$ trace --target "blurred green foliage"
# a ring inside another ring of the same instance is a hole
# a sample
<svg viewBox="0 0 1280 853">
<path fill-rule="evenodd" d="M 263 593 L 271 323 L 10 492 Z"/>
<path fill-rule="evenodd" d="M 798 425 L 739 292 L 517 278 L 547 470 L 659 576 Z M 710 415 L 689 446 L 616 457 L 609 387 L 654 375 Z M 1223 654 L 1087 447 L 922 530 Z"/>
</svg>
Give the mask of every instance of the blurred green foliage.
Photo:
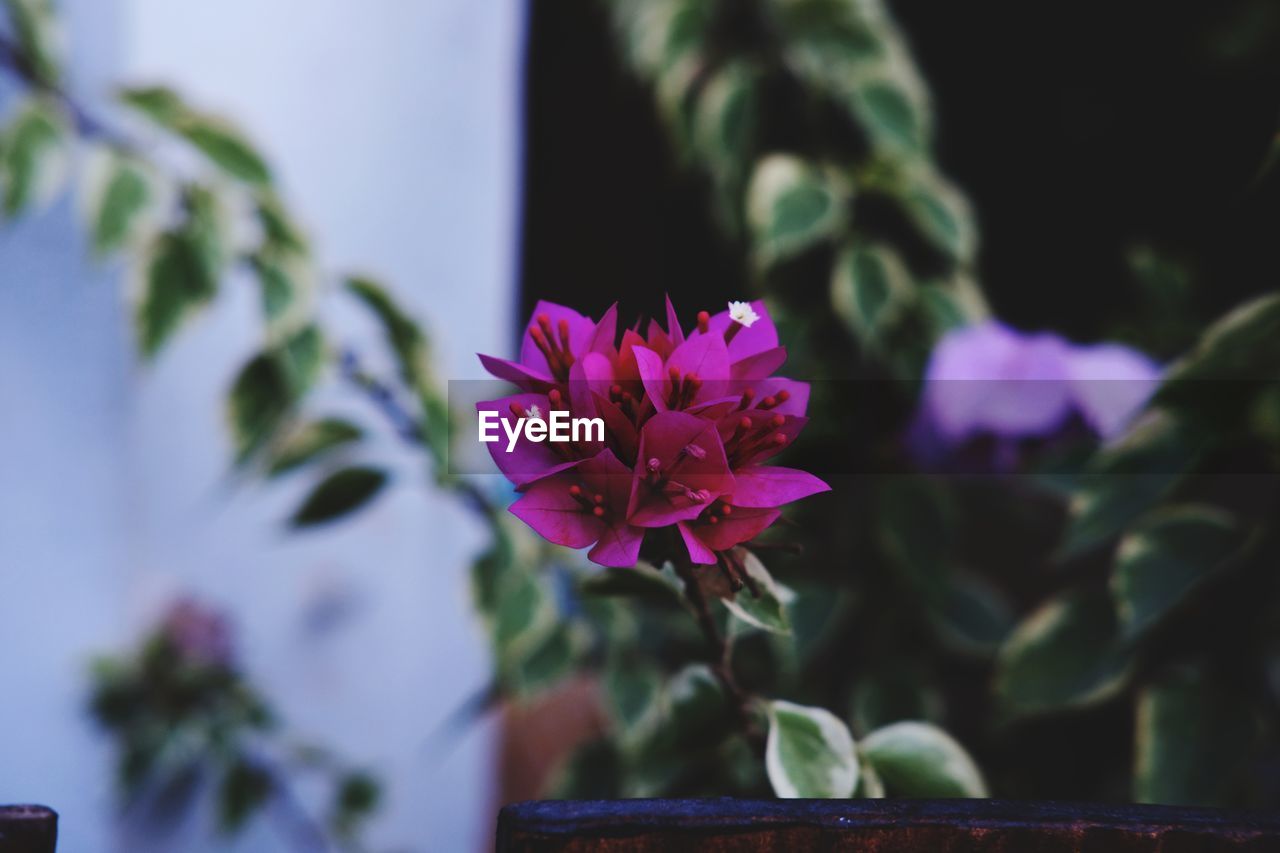
<svg viewBox="0 0 1280 853">
<path fill-rule="evenodd" d="M 447 470 L 450 416 L 424 331 L 381 284 L 358 274 L 323 277 L 298 219 L 272 187 L 272 170 L 243 133 L 165 89 L 121 89 L 118 103 L 199 156 L 196 170 L 178 170 L 89 119 L 60 92 L 48 5 L 12 0 L 5 63 L 31 94 L 6 120 L 0 152 L 7 215 L 31 211 L 55 196 L 74 148 L 95 165 L 78 185 L 95 248 L 123 255 L 135 281 L 139 351 L 153 359 L 241 272 L 261 291 L 261 347 L 231 382 L 227 410 L 238 464 L 247 474 L 310 477 L 317 484 L 292 521 L 302 527 L 344 518 L 386 489 L 391 473 L 359 462 L 363 437 L 388 429 L 423 450 L 437 485 L 475 510 L 491 537 L 472 569 L 474 603 L 494 649 L 492 700 L 527 701 L 582 671 L 598 679 L 611 726 L 563 766 L 554 789 L 563 796 L 722 794 L 1071 797 L 1275 806 L 1280 653 L 1276 485 L 1280 454 L 1280 295 L 1263 296 L 1209 326 L 1177 361 L 1144 416 L 1114 444 L 1084 447 L 1085 464 L 1060 476 L 945 478 L 916 474 L 903 442 L 924 366 L 939 336 L 990 314 L 975 271 L 980 233 L 965 195 L 943 175 L 933 155 L 934 115 L 928 90 L 896 23 L 878 0 L 616 0 L 606 3 L 620 57 L 646 87 L 680 162 L 710 186 L 709 215 L 744 249 L 757 285 L 782 323 L 794 375 L 895 381 L 815 385 L 810 438 L 793 461 L 817 469 L 887 472 L 835 479 L 832 497 L 795 514 L 807 550 L 796 556 L 789 541 L 767 541 L 770 568 L 749 555 L 762 598 L 739 596 L 665 565 L 587 573 L 573 555 L 545 544 L 503 512 L 498 499 Z M 269 715 L 236 672 L 217 667 L 192 670 L 155 641 L 137 659 L 100 670 L 94 711 L 121 743 L 126 783 L 148 776 L 176 736 L 198 742 L 186 755 L 220 757 L 222 817 L 233 827 L 271 797 L 275 782 L 238 744 L 269 733 Z M 1130 264 L 1159 300 L 1152 347 L 1171 348 L 1190 337 L 1184 268 L 1155 251 L 1135 250 Z M 321 300 L 355 300 L 380 326 L 396 375 L 375 376 L 318 321 Z M 314 410 L 309 392 L 335 377 L 370 402 L 375 416 L 359 423 Z M 373 780 L 353 774 L 338 783 L 333 828 L 341 835 L 377 801 Z M 706 635 L 724 642 L 709 656 Z"/>
</svg>

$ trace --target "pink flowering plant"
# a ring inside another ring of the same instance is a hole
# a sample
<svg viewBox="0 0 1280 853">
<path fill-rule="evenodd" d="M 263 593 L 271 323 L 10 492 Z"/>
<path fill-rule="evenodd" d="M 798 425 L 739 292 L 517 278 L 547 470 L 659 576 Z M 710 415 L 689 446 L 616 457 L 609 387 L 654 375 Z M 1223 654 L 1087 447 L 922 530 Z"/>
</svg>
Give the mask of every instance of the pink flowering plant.
<svg viewBox="0 0 1280 853">
<path fill-rule="evenodd" d="M 669 559 L 719 567 L 734 590 L 747 585 L 759 594 L 739 552 L 778 520 L 782 506 L 830 488 L 809 472 L 774 464 L 774 458 L 792 444 L 805 425 L 809 385 L 773 374 L 787 359 L 764 303 L 731 302 L 720 314 L 701 312 L 687 333 L 668 298 L 665 328 L 655 320 L 618 334 L 616 304 L 598 322 L 563 306 L 540 301 L 524 334 L 518 362 L 480 356 L 492 375 L 515 383 L 523 393 L 477 404 L 478 412 L 494 412 L 511 435 L 519 434 L 509 423 L 548 418 L 556 412 L 601 421 L 604 431 L 593 440 L 558 442 L 529 440 L 527 433 L 510 444 L 488 443 L 496 464 L 521 493 L 510 511 L 550 542 L 573 548 L 591 547 L 587 558 L 605 567 L 634 567 L 644 549 Z"/>
</svg>

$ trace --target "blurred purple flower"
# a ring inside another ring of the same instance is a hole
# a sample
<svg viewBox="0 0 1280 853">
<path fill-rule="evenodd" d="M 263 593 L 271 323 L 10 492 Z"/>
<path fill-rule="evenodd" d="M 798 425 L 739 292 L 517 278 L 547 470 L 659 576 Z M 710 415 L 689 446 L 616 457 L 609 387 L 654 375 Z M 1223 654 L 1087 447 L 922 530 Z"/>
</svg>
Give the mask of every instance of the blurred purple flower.
<svg viewBox="0 0 1280 853">
<path fill-rule="evenodd" d="M 935 457 L 979 437 L 991 437 L 999 442 L 1053 437 L 1078 418 L 1090 433 L 1105 440 L 1120 433 L 1150 398 L 1160 379 L 1160 368 L 1145 355 L 1119 344 L 1078 346 L 1053 333 L 1025 334 L 992 320 L 948 333 L 935 347 L 926 371 L 921 406 L 912 437 L 916 452 L 926 458 Z"/>
<path fill-rule="evenodd" d="M 204 665 L 229 665 L 233 658 L 233 645 L 232 632 L 228 621 L 224 615 L 191 599 L 181 599 L 171 606 L 162 623 L 161 632 L 188 662 Z"/>
</svg>

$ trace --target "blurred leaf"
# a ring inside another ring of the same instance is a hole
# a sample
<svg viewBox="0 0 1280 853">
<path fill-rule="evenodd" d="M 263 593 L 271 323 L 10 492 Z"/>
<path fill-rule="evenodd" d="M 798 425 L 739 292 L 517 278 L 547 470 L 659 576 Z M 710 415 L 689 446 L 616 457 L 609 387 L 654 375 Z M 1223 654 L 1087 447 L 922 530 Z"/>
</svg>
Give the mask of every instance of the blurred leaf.
<svg viewBox="0 0 1280 853">
<path fill-rule="evenodd" d="M 67 171 L 67 154 L 64 137 L 66 132 L 63 120 L 54 106 L 40 99 L 33 98 L 20 108 L 4 133 L 2 171 L 5 214 L 10 217 L 18 216 L 31 206 L 41 208 L 50 202 L 59 190 Z"/>
<path fill-rule="evenodd" d="M 723 689 L 710 668 L 703 664 L 691 664 L 680 670 L 667 682 L 663 697 L 664 705 L 654 741 L 649 748 L 655 750 L 678 751 L 695 746 L 705 746 L 707 741 L 724 732 L 724 718 L 729 706 Z"/>
<path fill-rule="evenodd" d="M 937 719 L 942 715 L 941 700 L 935 688 L 931 686 L 933 680 L 927 670 L 917 664 L 891 657 L 877 659 L 874 671 L 859 678 L 854 689 L 852 708 L 852 721 L 858 732 L 869 732 L 887 725 L 905 720 Z"/>
<path fill-rule="evenodd" d="M 832 239 L 844 225 L 845 217 L 841 195 L 828 181 L 798 158 L 787 155 L 775 154 L 765 158 L 757 165 L 748 190 L 747 215 L 755 240 L 755 252 L 761 263 L 768 265 L 796 256 L 818 244 Z"/>
<path fill-rule="evenodd" d="M 311 462 L 332 450 L 360 440 L 364 432 L 357 425 L 339 418 L 326 418 L 305 424 L 291 434 L 275 449 L 273 458 L 267 470 L 268 476 L 276 476 L 293 470 Z"/>
<path fill-rule="evenodd" d="M 882 487 L 877 504 L 879 516 L 878 532 L 882 549 L 922 604 L 932 609 L 941 603 L 954 528 L 954 511 L 949 494 L 928 478 L 916 476 L 903 476 L 890 478 Z"/>
<path fill-rule="evenodd" d="M 332 821 L 335 831 L 340 837 L 349 838 L 353 835 L 358 825 L 378 808 L 381 798 L 381 787 L 376 779 L 364 772 L 352 772 L 345 775 L 339 780 L 335 793 L 332 811 Z"/>
<path fill-rule="evenodd" d="M 122 102 L 140 111 L 153 121 L 183 137 L 228 175 L 251 185 L 263 186 L 271 182 L 270 170 L 262 158 L 234 126 L 222 119 L 192 110 L 174 91 L 161 87 L 123 89 L 120 95 Z"/>
<path fill-rule="evenodd" d="M 521 697 L 529 697 L 556 685 L 571 675 L 583 646 L 580 633 L 569 623 L 557 622 L 548 636 L 537 646 L 521 657 L 509 660 L 505 677 L 505 686 Z"/>
<path fill-rule="evenodd" d="M 990 655 L 1004 642 L 1015 623 L 1014 613 L 1010 604 L 997 588 L 977 576 L 951 571 L 946 584 L 941 603 L 935 614 L 935 624 L 943 641 L 953 649 L 982 657 Z"/>
<path fill-rule="evenodd" d="M 1274 382 L 1280 371 L 1280 293 L 1258 298 L 1236 309 L 1212 325 L 1204 334 L 1194 350 L 1170 368 L 1155 398 L 1157 404 L 1176 409 L 1189 416 L 1233 426 L 1251 403 L 1259 387 Z"/>
<path fill-rule="evenodd" d="M 647 75 L 654 75 L 700 47 L 714 11 L 708 4 L 699 0 L 658 0 L 654 2 L 625 4 L 619 7 L 621 26 L 629 58 L 635 67 Z"/>
<path fill-rule="evenodd" d="M 144 262 L 141 295 L 137 308 L 136 325 L 142 351 L 145 357 L 154 357 L 186 320 L 211 301 L 217 290 L 217 279 L 211 277 L 198 245 L 189 230 L 159 234 Z"/>
<path fill-rule="evenodd" d="M 267 249 L 255 253 L 249 258 L 261 288 L 262 302 L 270 336 L 286 335 L 310 319 L 311 297 L 311 274 L 302 256 L 292 252 L 276 251 Z"/>
<path fill-rule="evenodd" d="M 865 759 L 860 759 L 859 766 L 859 779 L 854 798 L 873 799 L 885 798 L 887 794 L 884 784 L 873 765 Z"/>
<path fill-rule="evenodd" d="M 269 774 L 263 769 L 240 758 L 228 768 L 219 789 L 218 800 L 219 825 L 222 832 L 230 834 L 239 831 L 256 812 L 263 807 L 273 793 L 273 783 Z"/>
<path fill-rule="evenodd" d="M 1245 700 L 1217 684 L 1211 683 L 1198 672 L 1182 671 L 1142 689 L 1137 702 L 1133 795 L 1136 802 L 1186 806 L 1223 806 L 1236 804 L 1236 794 L 1242 789 L 1241 768 L 1256 752 L 1256 743 L 1259 732 L 1258 717 Z"/>
<path fill-rule="evenodd" d="M 620 781 L 623 770 L 622 762 L 616 745 L 608 738 L 599 738 L 588 742 L 578 747 L 560 769 L 556 771 L 548 788 L 546 796 L 559 799 L 593 799 L 619 796 L 621 792 Z"/>
<path fill-rule="evenodd" d="M 915 96 L 903 85 L 903 81 L 888 76 L 863 79 L 855 86 L 849 99 L 853 112 L 875 148 L 918 155 L 926 151 L 928 144 L 928 127 L 927 106 L 922 97 Z"/>
<path fill-rule="evenodd" d="M 745 63 L 733 62 L 718 70 L 698 94 L 694 117 L 694 131 L 696 143 L 705 163 L 723 177 L 739 181 L 754 148 L 755 125 L 758 119 L 757 95 L 758 73 Z"/>
<path fill-rule="evenodd" d="M 62 41 L 58 18 L 52 0 L 3 0 L 22 54 L 21 60 L 26 62 L 34 75 L 42 84 L 56 85 L 60 76 Z"/>
<path fill-rule="evenodd" d="M 363 507 L 386 486 L 388 477 L 385 471 L 367 467 L 351 467 L 338 470 L 324 479 L 318 484 L 291 518 L 290 523 L 295 527 L 307 527 L 329 522 Z"/>
<path fill-rule="evenodd" d="M 891 190 L 906 215 L 925 239 L 945 255 L 959 263 L 968 264 L 975 259 L 977 243 L 976 225 L 967 202 L 961 193 L 934 171 L 922 168 L 914 168 L 905 172 L 898 183 Z"/>
<path fill-rule="evenodd" d="M 892 248 L 879 244 L 855 244 L 845 248 L 837 259 L 831 287 L 832 306 L 852 332 L 866 344 L 874 345 L 881 331 L 893 323 L 912 294 L 913 285 L 905 264 Z"/>
<path fill-rule="evenodd" d="M 89 213 L 90 228 L 95 250 L 101 254 L 107 254 L 124 246 L 136 231 L 138 221 L 147 208 L 152 198 L 151 182 L 143 164 L 121 155 L 113 154 L 110 158 L 104 188 Z"/>
<path fill-rule="evenodd" d="M 403 380 L 418 396 L 423 416 L 421 426 L 425 443 L 432 456 L 438 476 L 447 471 L 451 415 L 447 402 L 431 370 L 428 342 L 420 327 L 398 306 L 385 288 L 366 278 L 350 277 L 346 283 L 347 289 L 373 313 L 382 326 L 389 345 L 396 357 Z"/>
<path fill-rule="evenodd" d="M 1141 635 L 1194 593 L 1203 583 L 1218 573 L 1241 546 L 1242 538 L 1239 526 L 1229 514 L 1210 506 L 1184 505 L 1161 510 L 1148 517 L 1121 540 L 1112 577 L 1112 586 L 1125 636 L 1131 638 Z"/>
<path fill-rule="evenodd" d="M 602 683 L 610 712 L 619 740 L 625 744 L 639 742 L 654 727 L 661 712 L 662 684 L 662 675 L 654 666 L 638 661 L 614 659 L 605 670 Z"/>
<path fill-rule="evenodd" d="M 775 634 L 790 634 L 791 627 L 787 617 L 786 605 L 795 597 L 791 590 L 777 583 L 756 555 L 741 547 L 737 552 L 741 557 L 745 571 L 756 583 L 760 597 L 753 596 L 748 588 L 722 598 L 724 605 L 737 619 L 750 626 Z"/>
<path fill-rule="evenodd" d="M 802 706 L 778 700 L 769 703 L 769 729 L 766 748 L 766 766 L 769 779 L 777 796 L 784 798 L 847 798 L 853 795 L 859 776 L 859 764 L 852 737 L 844 723 L 825 709 Z"/>
<path fill-rule="evenodd" d="M 681 607 L 683 600 L 682 586 L 668 563 L 660 569 L 641 561 L 633 568 L 607 568 L 584 577 L 579 585 L 580 592 L 585 596 L 631 598 L 655 604 Z"/>
<path fill-rule="evenodd" d="M 305 254 L 309 249 L 307 240 L 303 231 L 291 218 L 289 212 L 276 194 L 267 188 L 257 195 L 256 213 L 263 230 L 264 239 L 267 246 L 277 250 Z"/>
<path fill-rule="evenodd" d="M 310 389 L 318 378 L 323 366 L 325 354 L 324 343 L 318 326 L 313 324 L 305 327 L 283 341 L 276 350 L 275 354 L 281 365 L 283 374 L 292 400 L 298 399 Z"/>
<path fill-rule="evenodd" d="M 1111 600 L 1105 590 L 1081 590 L 1051 600 L 1026 618 L 1003 645 L 997 659 L 994 685 L 997 698 L 1006 711 L 1014 715 L 1028 715 L 1101 703 L 1116 695 L 1127 681 L 1133 662 L 1119 642 L 1119 628 Z"/>
<path fill-rule="evenodd" d="M 270 353 L 262 353 L 247 362 L 236 377 L 228 397 L 228 416 L 238 461 L 245 461 L 271 438 L 290 409 L 292 397 L 288 381 L 278 359 Z"/>
<path fill-rule="evenodd" d="M 913 721 L 906 721 L 893 724 L 872 732 L 859 743 L 859 753 L 864 761 L 872 765 L 890 796 L 916 798 L 982 797 L 989 796 L 981 772 L 964 748 L 942 729 L 928 723 Z"/>
<path fill-rule="evenodd" d="M 1107 542 L 1169 493 L 1193 466 L 1200 454 L 1199 441 L 1184 422 L 1158 410 L 1143 418 L 1116 444 L 1103 448 L 1091 463 L 1081 479 L 1082 487 L 1071 501 L 1071 516 L 1061 550 L 1062 557 L 1075 556 Z"/>
</svg>

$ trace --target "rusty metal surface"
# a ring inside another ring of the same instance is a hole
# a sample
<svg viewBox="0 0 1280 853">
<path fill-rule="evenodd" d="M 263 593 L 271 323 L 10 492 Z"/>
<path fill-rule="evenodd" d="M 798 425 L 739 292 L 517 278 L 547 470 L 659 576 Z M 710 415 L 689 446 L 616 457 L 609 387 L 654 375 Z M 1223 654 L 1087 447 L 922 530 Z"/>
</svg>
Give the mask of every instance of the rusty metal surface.
<svg viewBox="0 0 1280 853">
<path fill-rule="evenodd" d="M 21 805 L 17 806 L 0 806 L 0 853 L 54 853 L 57 833 L 57 814 L 50 809 L 40 806 Z"/>
<path fill-rule="evenodd" d="M 1280 853 L 1280 815 L 1152 806 L 1041 803 L 985 800 L 848 800 L 702 800 L 534 801 L 507 806 L 498 817 L 497 853 L 585 853 L 589 851 L 746 853 L 760 851 L 858 851 L 862 853 L 1245 853 Z"/>
</svg>

